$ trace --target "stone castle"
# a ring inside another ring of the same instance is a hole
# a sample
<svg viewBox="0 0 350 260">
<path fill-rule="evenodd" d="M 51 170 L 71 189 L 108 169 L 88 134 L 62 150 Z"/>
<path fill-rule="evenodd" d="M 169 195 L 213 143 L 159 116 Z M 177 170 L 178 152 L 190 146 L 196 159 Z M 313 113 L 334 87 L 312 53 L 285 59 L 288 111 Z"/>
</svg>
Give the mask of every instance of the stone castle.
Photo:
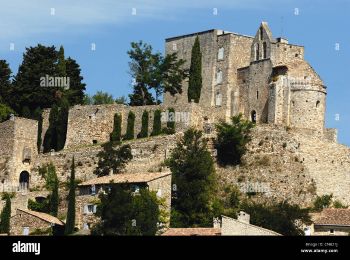
<svg viewBox="0 0 350 260">
<path fill-rule="evenodd" d="M 109 136 L 113 129 L 113 119 L 116 112 L 122 115 L 122 132 L 126 132 L 127 116 L 130 110 L 135 113 L 135 138 L 141 127 L 141 119 L 143 111 L 149 111 L 149 132 L 152 132 L 153 112 L 158 109 L 165 111 L 171 107 L 178 113 L 189 113 L 189 117 L 176 123 L 177 134 L 130 141 L 134 158 L 126 168 L 126 173 L 151 172 L 161 171 L 164 159 L 168 157 L 178 138 L 185 129 L 192 127 L 203 130 L 210 137 L 215 134 L 214 124 L 221 120 L 229 121 L 231 117 L 240 113 L 257 124 L 253 132 L 253 139 L 249 146 L 249 152 L 245 157 L 246 165 L 232 169 L 216 169 L 222 183 L 240 184 L 242 173 L 246 173 L 246 181 L 270 182 L 273 196 L 279 199 L 288 199 L 301 205 L 309 205 L 315 195 L 330 194 L 344 203 L 350 203 L 350 148 L 337 143 L 337 130 L 325 128 L 326 88 L 318 74 L 304 58 L 304 47 L 288 43 L 286 39 L 273 37 L 267 23 L 263 22 L 254 37 L 247 36 L 216 29 L 166 39 L 166 54 L 177 52 L 179 58 L 186 60 L 185 66 L 189 68 L 192 47 L 196 37 L 199 37 L 202 55 L 202 79 L 203 84 L 199 103 L 188 102 L 187 92 L 188 82 L 183 82 L 183 93 L 172 96 L 165 93 L 163 105 L 133 107 L 116 104 L 72 107 L 69 112 L 67 135 L 65 150 L 43 154 L 37 147 L 38 121 L 15 117 L 0 124 L 0 192 L 12 186 L 16 191 L 23 184 L 33 190 L 43 186 L 43 181 L 38 172 L 38 167 L 50 162 L 55 164 L 60 180 L 66 181 L 69 175 L 69 167 L 73 155 L 77 163 L 76 175 L 79 180 L 86 181 L 95 177 L 92 172 L 97 166 L 96 154 L 101 150 L 100 144 L 109 141 Z M 43 112 L 42 140 L 47 130 L 49 123 L 49 108 Z"/>
</svg>

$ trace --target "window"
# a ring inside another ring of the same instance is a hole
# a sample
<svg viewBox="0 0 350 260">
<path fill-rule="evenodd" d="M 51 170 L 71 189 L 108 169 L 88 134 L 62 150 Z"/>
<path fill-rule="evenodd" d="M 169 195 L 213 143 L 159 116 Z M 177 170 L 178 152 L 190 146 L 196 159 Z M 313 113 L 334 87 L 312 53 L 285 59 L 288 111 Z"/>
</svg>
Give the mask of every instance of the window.
<svg viewBox="0 0 350 260">
<path fill-rule="evenodd" d="M 259 43 L 256 43 L 255 46 L 255 59 L 256 61 L 259 60 L 259 51 L 260 53 L 259 48 Z"/>
<path fill-rule="evenodd" d="M 316 108 L 318 108 L 320 104 L 320 101 L 317 101 L 316 104 Z"/>
<path fill-rule="evenodd" d="M 216 95 L 215 105 L 217 106 L 221 106 L 222 104 L 222 94 L 219 92 L 217 92 Z"/>
<path fill-rule="evenodd" d="M 93 140 L 93 144 L 97 144 L 97 140 Z"/>
<path fill-rule="evenodd" d="M 217 73 L 216 78 L 216 84 L 218 84 L 222 83 L 222 72 L 220 69 Z"/>
<path fill-rule="evenodd" d="M 334 229 L 330 229 L 330 234 L 334 234 Z"/>
<path fill-rule="evenodd" d="M 222 46 L 220 49 L 219 47 L 218 56 L 218 60 L 223 60 L 224 58 L 224 49 Z"/>
<path fill-rule="evenodd" d="M 23 230 L 23 234 L 24 236 L 28 236 L 29 234 L 29 227 L 24 227 Z"/>
<path fill-rule="evenodd" d="M 263 38 L 263 29 L 264 28 L 260 27 L 259 34 L 259 39 L 262 40 Z"/>
<path fill-rule="evenodd" d="M 259 91 L 257 91 L 257 100 L 259 97 Z"/>
<path fill-rule="evenodd" d="M 256 123 L 256 112 L 254 109 L 251 113 L 251 121 L 254 123 Z"/>
<path fill-rule="evenodd" d="M 266 42 L 263 42 L 263 59 L 266 59 L 267 57 L 267 46 Z"/>
<path fill-rule="evenodd" d="M 84 213 L 87 214 L 91 214 L 96 213 L 97 206 L 92 204 L 88 204 L 84 206 Z"/>
<path fill-rule="evenodd" d="M 91 195 L 95 195 L 96 193 L 96 187 L 97 186 L 93 185 L 91 187 Z"/>
</svg>

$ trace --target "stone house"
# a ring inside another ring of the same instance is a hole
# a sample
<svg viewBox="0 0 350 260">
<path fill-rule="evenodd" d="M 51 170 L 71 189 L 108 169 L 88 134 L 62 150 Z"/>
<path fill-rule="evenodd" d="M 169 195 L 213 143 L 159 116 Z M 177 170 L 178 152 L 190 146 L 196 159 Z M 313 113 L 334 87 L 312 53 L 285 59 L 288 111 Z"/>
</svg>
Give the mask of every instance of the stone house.
<svg viewBox="0 0 350 260">
<path fill-rule="evenodd" d="M 142 173 L 122 174 L 118 174 L 107 176 L 91 179 L 78 185 L 79 190 L 79 194 L 76 199 L 76 214 L 77 218 L 76 223 L 79 229 L 83 229 L 85 230 L 90 229 L 93 225 L 97 223 L 98 219 L 95 214 L 99 200 L 98 196 L 100 192 L 103 192 L 109 189 L 112 185 L 125 184 L 130 185 L 131 190 L 136 194 L 138 193 L 140 188 L 147 188 L 151 191 L 157 192 L 157 197 L 165 199 L 165 209 L 170 213 L 171 201 L 171 172 L 162 172 L 158 173 Z"/>
<path fill-rule="evenodd" d="M 250 224 L 250 215 L 242 211 L 240 211 L 238 215 L 237 219 L 229 218 L 231 217 L 222 216 L 221 227 L 221 234 L 224 236 L 271 236 L 282 235 L 274 231 L 257 226 Z"/>
<path fill-rule="evenodd" d="M 350 209 L 345 209 L 327 208 L 323 209 L 321 213 L 314 216 L 314 222 L 311 228 L 311 235 L 322 236 L 330 236 L 334 235 L 339 236 L 348 236 L 350 233 Z"/>
<path fill-rule="evenodd" d="M 55 217 L 45 213 L 24 209 L 17 209 L 16 215 L 12 216 L 10 220 L 10 235 L 36 235 L 59 234 L 63 234 L 64 228 L 64 224 L 62 221 Z"/>
</svg>

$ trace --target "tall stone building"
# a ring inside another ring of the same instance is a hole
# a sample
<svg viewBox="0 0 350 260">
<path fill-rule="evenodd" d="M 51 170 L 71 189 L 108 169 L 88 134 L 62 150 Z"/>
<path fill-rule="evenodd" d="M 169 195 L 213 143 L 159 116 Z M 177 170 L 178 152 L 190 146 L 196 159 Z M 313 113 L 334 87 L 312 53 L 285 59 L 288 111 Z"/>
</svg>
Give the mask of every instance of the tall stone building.
<svg viewBox="0 0 350 260">
<path fill-rule="evenodd" d="M 191 57 L 191 49 L 196 37 L 199 37 L 202 55 L 202 73 L 203 83 L 199 105 L 202 109 L 204 118 L 214 123 L 219 119 L 229 120 L 229 118 L 240 113 L 252 121 L 259 123 L 267 123 L 314 130 L 321 135 L 325 133 L 324 124 L 326 93 L 326 88 L 319 76 L 304 58 L 304 47 L 288 43 L 288 40 L 281 38 L 274 38 L 266 22 L 262 22 L 255 36 L 247 36 L 216 29 L 192 34 L 175 37 L 166 39 L 166 54 L 177 52 L 179 58 L 186 60 L 185 66 L 189 68 Z M 183 85 L 183 93 L 175 95 L 165 94 L 164 105 L 171 107 L 181 107 L 188 103 L 187 91 L 188 87 L 188 80 Z"/>
</svg>

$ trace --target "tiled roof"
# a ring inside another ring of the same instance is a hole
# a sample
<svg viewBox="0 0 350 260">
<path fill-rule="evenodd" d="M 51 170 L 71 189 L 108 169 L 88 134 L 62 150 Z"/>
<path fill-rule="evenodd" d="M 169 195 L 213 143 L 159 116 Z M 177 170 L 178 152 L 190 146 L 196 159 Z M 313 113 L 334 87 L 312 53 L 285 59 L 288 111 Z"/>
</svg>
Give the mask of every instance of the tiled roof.
<svg viewBox="0 0 350 260">
<path fill-rule="evenodd" d="M 84 182 L 78 185 L 81 186 L 95 185 L 102 184 L 108 184 L 112 182 L 115 183 L 143 183 L 151 181 L 160 178 L 171 175 L 170 171 L 161 173 L 143 173 L 121 174 L 117 174 L 95 178 Z"/>
<path fill-rule="evenodd" d="M 161 235 L 163 236 L 219 236 L 221 235 L 221 231 L 220 228 L 170 228 Z"/>
<path fill-rule="evenodd" d="M 317 225 L 339 225 L 350 226 L 350 209 L 344 209 L 326 208 L 321 212 L 320 216 L 316 219 L 315 220 L 314 224 Z"/>
<path fill-rule="evenodd" d="M 25 209 L 16 209 L 18 210 L 26 213 L 41 219 L 47 222 L 59 225 L 64 225 L 64 223 L 62 221 L 55 217 L 45 213 L 34 211 L 29 210 Z"/>
</svg>

